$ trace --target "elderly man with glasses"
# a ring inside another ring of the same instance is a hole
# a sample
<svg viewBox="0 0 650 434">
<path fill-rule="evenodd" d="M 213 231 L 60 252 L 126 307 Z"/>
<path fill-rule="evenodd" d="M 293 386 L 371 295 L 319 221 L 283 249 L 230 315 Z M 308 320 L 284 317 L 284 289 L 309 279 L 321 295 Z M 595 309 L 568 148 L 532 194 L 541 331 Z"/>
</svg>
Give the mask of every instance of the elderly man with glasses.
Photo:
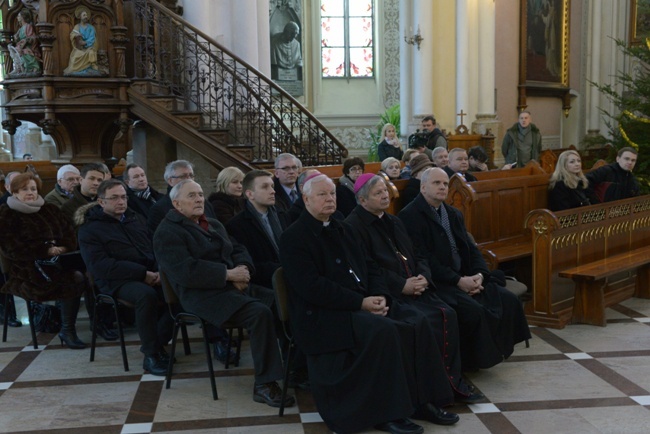
<svg viewBox="0 0 650 434">
<path fill-rule="evenodd" d="M 53 204 L 59 208 L 71 198 L 74 196 L 74 188 L 80 184 L 80 172 L 74 165 L 68 164 L 61 167 L 57 172 L 57 183 L 54 189 L 47 194 L 44 198 L 45 202 Z"/>
</svg>

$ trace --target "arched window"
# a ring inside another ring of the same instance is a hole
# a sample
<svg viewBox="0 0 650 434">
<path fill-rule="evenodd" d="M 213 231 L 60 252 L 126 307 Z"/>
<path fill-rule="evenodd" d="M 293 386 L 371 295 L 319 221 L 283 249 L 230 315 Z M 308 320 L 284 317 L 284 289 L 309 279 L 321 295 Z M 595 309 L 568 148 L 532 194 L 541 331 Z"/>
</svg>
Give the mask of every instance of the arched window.
<svg viewBox="0 0 650 434">
<path fill-rule="evenodd" d="M 321 0 L 321 73 L 323 78 L 370 78 L 374 76 L 374 0 Z"/>
</svg>

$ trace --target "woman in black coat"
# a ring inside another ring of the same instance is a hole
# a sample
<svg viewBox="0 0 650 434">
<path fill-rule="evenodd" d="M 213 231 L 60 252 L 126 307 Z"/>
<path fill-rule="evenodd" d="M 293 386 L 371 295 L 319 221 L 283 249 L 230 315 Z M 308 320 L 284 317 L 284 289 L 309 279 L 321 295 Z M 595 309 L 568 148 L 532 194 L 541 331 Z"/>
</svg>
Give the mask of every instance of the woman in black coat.
<svg viewBox="0 0 650 434">
<path fill-rule="evenodd" d="M 227 224 L 229 220 L 243 210 L 245 200 L 243 196 L 243 188 L 242 184 L 244 176 L 243 172 L 239 169 L 235 167 L 227 167 L 220 171 L 217 177 L 216 184 L 216 192 L 211 194 L 208 198 L 208 202 L 212 205 L 218 219 L 223 225 Z"/>
<path fill-rule="evenodd" d="M 381 141 L 378 146 L 378 156 L 380 161 L 382 161 L 389 157 L 393 157 L 400 161 L 404 153 L 402 146 L 396 133 L 396 129 L 394 125 L 387 123 L 382 128 L 380 139 Z"/>
<path fill-rule="evenodd" d="M 61 310 L 62 329 L 59 335 L 61 343 L 72 349 L 84 349 L 86 344 L 77 337 L 75 324 L 80 302 L 80 297 L 87 285 L 84 275 L 79 271 L 72 269 L 57 270 L 53 267 L 36 267 L 35 260 L 45 260 L 76 249 L 77 243 L 74 228 L 65 215 L 54 204 L 46 204 L 40 194 L 41 180 L 28 172 L 13 177 L 10 186 L 13 193 L 7 200 L 7 204 L 0 207 L 0 220 L 3 224 L 3 229 L 0 233 L 0 243 L 2 254 L 10 261 L 9 279 L 2 288 L 2 292 L 17 295 L 27 300 L 40 301 L 58 300 Z"/>
<path fill-rule="evenodd" d="M 582 171 L 580 155 L 575 151 L 570 150 L 564 152 L 559 156 L 554 173 L 550 179 L 549 185 L 548 208 L 552 211 L 558 211 L 600 203 L 591 188 L 589 188 L 589 183 Z"/>
</svg>

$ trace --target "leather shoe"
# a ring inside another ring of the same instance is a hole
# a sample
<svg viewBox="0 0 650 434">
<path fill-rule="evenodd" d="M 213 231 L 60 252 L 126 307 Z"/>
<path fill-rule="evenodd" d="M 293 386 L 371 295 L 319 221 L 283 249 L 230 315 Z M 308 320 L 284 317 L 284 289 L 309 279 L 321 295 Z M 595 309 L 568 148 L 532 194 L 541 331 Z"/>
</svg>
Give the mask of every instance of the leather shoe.
<svg viewBox="0 0 650 434">
<path fill-rule="evenodd" d="M 303 390 L 307 390 L 307 391 L 311 389 L 310 381 L 308 375 L 307 369 L 298 369 L 300 370 L 291 371 L 289 375 L 288 384 L 288 388 L 297 388 Z"/>
<path fill-rule="evenodd" d="M 143 363 L 143 370 L 148 371 L 151 375 L 160 376 L 166 376 L 168 368 L 168 361 L 166 364 L 159 356 L 159 354 L 154 354 L 145 356 Z"/>
<path fill-rule="evenodd" d="M 227 350 L 227 342 L 217 341 L 214 345 L 214 357 L 221 362 L 225 364 L 226 363 L 228 351 Z M 235 364 L 237 359 L 236 352 L 235 348 L 231 347 L 229 355 L 229 360 L 228 360 L 230 364 Z"/>
<path fill-rule="evenodd" d="M 170 361 L 171 357 L 164 347 L 163 346 L 159 352 L 158 351 L 158 356 L 162 362 L 168 365 Z M 178 362 L 177 361 L 175 357 L 174 358 L 174 363 Z"/>
<path fill-rule="evenodd" d="M 470 404 L 474 404 L 485 399 L 485 397 L 482 393 L 478 392 L 471 392 L 469 393 L 471 394 L 467 395 L 456 394 L 455 401 L 458 403 Z"/>
<path fill-rule="evenodd" d="M 281 404 L 281 396 L 282 392 L 276 381 L 263 384 L 255 384 L 254 388 L 253 399 L 255 402 L 264 403 L 272 407 L 280 408 Z M 295 401 L 294 396 L 286 395 L 284 403 L 286 408 L 294 405 Z"/>
<path fill-rule="evenodd" d="M 11 327 L 21 327 L 23 323 L 15 318 L 12 318 L 10 317 L 7 321 L 8 326 Z"/>
<path fill-rule="evenodd" d="M 392 434 L 420 434 L 424 432 L 423 427 L 414 423 L 408 419 L 404 418 L 391 421 L 376 425 L 374 428 L 378 430 L 388 432 Z"/>
<path fill-rule="evenodd" d="M 425 420 L 438 425 L 453 425 L 459 421 L 459 417 L 457 414 L 444 411 L 444 410 L 429 403 L 425 405 L 421 405 L 411 417 L 418 420 Z"/>
<path fill-rule="evenodd" d="M 106 324 L 102 323 L 98 323 L 100 324 L 97 324 L 97 335 L 101 336 L 104 340 L 109 341 L 113 341 L 117 340 L 119 336 L 118 335 L 115 330 L 109 328 Z M 92 323 L 90 328 L 92 332 Z"/>
</svg>

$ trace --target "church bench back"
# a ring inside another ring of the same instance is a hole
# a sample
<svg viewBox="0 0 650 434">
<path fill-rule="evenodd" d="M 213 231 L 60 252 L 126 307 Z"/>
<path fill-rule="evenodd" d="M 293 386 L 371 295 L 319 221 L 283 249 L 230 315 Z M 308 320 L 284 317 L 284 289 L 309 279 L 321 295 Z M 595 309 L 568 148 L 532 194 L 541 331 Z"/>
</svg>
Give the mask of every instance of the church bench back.
<svg viewBox="0 0 650 434">
<path fill-rule="evenodd" d="M 639 248 L 650 244 L 650 196 L 642 196 L 635 198 L 561 211 L 554 213 L 546 209 L 537 209 L 530 212 L 524 221 L 531 234 L 533 250 L 532 255 L 533 277 L 532 281 L 533 299 L 525 306 L 529 324 L 557 328 L 562 328 L 570 321 L 574 295 L 574 282 L 570 279 L 558 277 L 558 273 L 564 270 Z M 622 273 L 608 279 L 605 289 L 605 304 L 609 305 L 631 297 L 635 288 L 635 273 Z"/>
<path fill-rule="evenodd" d="M 42 181 L 43 185 L 41 191 L 41 195 L 44 196 L 53 189 L 56 182 L 58 167 L 54 165 L 51 161 L 15 161 L 11 162 L 0 162 L 0 169 L 5 175 L 12 171 L 25 172 L 28 164 L 34 167 Z M 2 190 L 0 194 L 4 194 L 4 179 L 2 182 Z"/>
</svg>

